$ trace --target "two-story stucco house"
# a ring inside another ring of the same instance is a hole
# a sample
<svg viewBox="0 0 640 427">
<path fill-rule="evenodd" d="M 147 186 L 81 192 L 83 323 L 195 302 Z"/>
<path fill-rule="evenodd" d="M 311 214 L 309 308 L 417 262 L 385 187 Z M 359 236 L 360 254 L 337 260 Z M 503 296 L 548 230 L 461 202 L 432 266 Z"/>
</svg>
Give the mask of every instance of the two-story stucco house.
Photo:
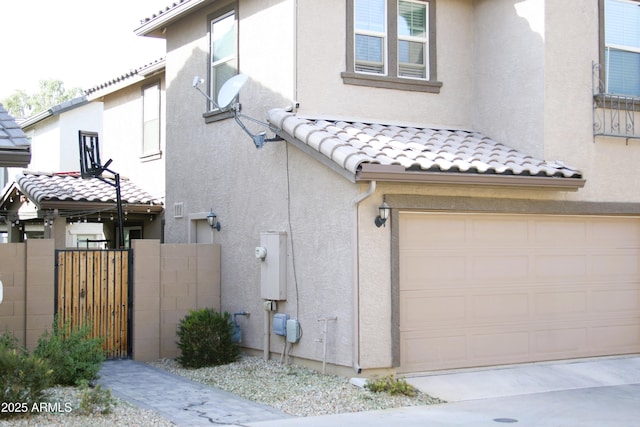
<svg viewBox="0 0 640 427">
<path fill-rule="evenodd" d="M 616 126 L 609 112 L 636 119 L 638 108 L 638 1 L 462 0 L 183 0 L 141 23 L 138 35 L 166 38 L 167 156 L 165 237 L 167 242 L 213 242 L 221 244 L 221 307 L 226 311 L 251 313 L 239 320 L 245 348 L 368 372 L 393 369 L 402 373 L 640 352 L 640 192 L 638 129 Z M 240 107 L 218 108 L 200 92 L 215 101 L 226 80 L 239 73 L 249 78 L 236 88 Z M 267 140 L 260 149 L 250 136 L 265 131 Z M 215 211 L 221 229 L 209 227 L 206 215 Z M 388 220 L 380 208 L 390 206 Z"/>
<path fill-rule="evenodd" d="M 21 127 L 31 142 L 31 159 L 26 169 L 10 168 L 8 176 L 13 180 L 0 195 L 0 210 L 3 220 L 0 226 L 0 241 L 18 242 L 28 238 L 53 238 L 58 249 L 69 247 L 115 247 L 128 246 L 131 239 L 148 238 L 161 239 L 164 190 L 164 58 L 130 71 L 123 75 L 86 90 L 85 95 L 52 107 L 23 121 Z M 98 178 L 84 179 L 81 175 L 80 155 L 81 135 L 99 148 L 100 164 L 112 160 L 102 180 Z M 118 215 L 115 174 L 119 174 L 122 204 L 122 234 Z"/>
</svg>

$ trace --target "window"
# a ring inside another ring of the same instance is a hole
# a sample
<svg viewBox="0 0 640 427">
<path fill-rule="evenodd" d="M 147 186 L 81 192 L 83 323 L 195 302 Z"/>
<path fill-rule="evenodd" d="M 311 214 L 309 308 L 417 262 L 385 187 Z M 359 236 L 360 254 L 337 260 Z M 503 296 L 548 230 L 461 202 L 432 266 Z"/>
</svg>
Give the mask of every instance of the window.
<svg viewBox="0 0 640 427">
<path fill-rule="evenodd" d="M 237 60 L 237 29 L 236 16 L 235 12 L 231 10 L 211 20 L 210 39 L 211 43 L 210 50 L 211 67 L 210 72 L 210 77 L 209 94 L 211 98 L 217 101 L 217 95 L 220 89 L 225 82 L 236 74 L 238 69 Z M 211 110 L 215 106 L 210 106 Z"/>
<path fill-rule="evenodd" d="M 342 73 L 343 81 L 348 84 L 364 85 L 430 92 L 438 92 L 442 84 L 436 81 L 435 32 L 435 0 L 348 0 L 347 19 L 348 38 L 347 43 L 347 71 Z"/>
<path fill-rule="evenodd" d="M 160 124 L 160 81 L 149 86 L 145 86 L 142 90 L 143 104 L 143 131 L 142 156 L 145 157 L 160 154 L 160 133 L 161 129 Z"/>
<path fill-rule="evenodd" d="M 605 0 L 604 10 L 604 55 L 605 91 L 612 94 L 632 96 L 640 96 L 640 2 L 629 0 Z"/>
</svg>

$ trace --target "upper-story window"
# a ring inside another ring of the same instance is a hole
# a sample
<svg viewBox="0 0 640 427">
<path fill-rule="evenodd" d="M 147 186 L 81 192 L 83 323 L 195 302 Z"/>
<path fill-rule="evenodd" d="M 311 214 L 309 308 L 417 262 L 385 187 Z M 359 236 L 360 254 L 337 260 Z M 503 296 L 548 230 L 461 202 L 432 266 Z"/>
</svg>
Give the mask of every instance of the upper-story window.
<svg viewBox="0 0 640 427">
<path fill-rule="evenodd" d="M 605 92 L 613 94 L 632 96 L 640 96 L 640 2 L 629 0 L 605 0 L 604 23 L 604 66 Z"/>
<path fill-rule="evenodd" d="M 436 80 L 435 0 L 348 0 L 347 17 L 347 65 L 348 69 L 342 75 L 345 83 L 352 84 L 431 92 L 438 92 L 442 84 Z"/>
<path fill-rule="evenodd" d="M 217 94 L 224 83 L 230 78 L 236 74 L 238 69 L 237 46 L 237 28 L 236 15 L 234 10 L 229 10 L 222 14 L 217 16 L 211 20 L 210 39 L 211 43 L 210 50 L 210 59 L 211 63 L 209 93 L 212 99 L 217 100 Z M 211 110 L 215 107 L 210 106 Z"/>
<path fill-rule="evenodd" d="M 160 81 L 142 88 L 143 108 L 143 132 L 142 155 L 144 157 L 152 156 L 160 154 L 160 139 L 161 125 L 160 120 L 161 100 Z"/>
</svg>

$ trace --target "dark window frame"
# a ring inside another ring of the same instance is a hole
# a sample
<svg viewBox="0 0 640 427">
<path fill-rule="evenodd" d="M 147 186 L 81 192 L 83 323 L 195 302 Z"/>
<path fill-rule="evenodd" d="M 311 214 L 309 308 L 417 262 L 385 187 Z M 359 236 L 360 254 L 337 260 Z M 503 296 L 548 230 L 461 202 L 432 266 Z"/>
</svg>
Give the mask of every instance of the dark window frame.
<svg viewBox="0 0 640 427">
<path fill-rule="evenodd" d="M 429 19 L 428 23 L 429 27 L 428 32 L 429 79 L 421 79 L 402 77 L 398 77 L 398 33 L 397 28 L 398 0 L 385 0 L 387 4 L 387 44 L 386 48 L 388 65 L 386 75 L 363 73 L 355 71 L 355 57 L 354 53 L 355 35 L 354 12 L 355 0 L 346 0 L 346 23 L 347 27 L 346 36 L 346 59 L 347 71 L 340 73 L 345 84 L 412 91 L 439 93 L 443 83 L 437 80 L 437 55 L 436 48 L 437 44 L 436 17 L 436 0 L 420 0 L 428 4 Z"/>
</svg>

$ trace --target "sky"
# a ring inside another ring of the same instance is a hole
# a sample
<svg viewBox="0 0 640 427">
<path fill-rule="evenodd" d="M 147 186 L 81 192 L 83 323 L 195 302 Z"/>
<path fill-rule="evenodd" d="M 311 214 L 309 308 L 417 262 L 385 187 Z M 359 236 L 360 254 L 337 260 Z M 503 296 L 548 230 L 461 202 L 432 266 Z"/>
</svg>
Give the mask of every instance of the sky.
<svg viewBox="0 0 640 427">
<path fill-rule="evenodd" d="M 165 55 L 165 39 L 136 36 L 133 31 L 139 27 L 141 19 L 149 18 L 177 0 L 0 0 L 0 100 L 21 89 L 32 95 L 38 91 L 40 80 L 54 79 L 62 81 L 67 89 L 78 87 L 86 90 L 161 58 Z"/>
</svg>

